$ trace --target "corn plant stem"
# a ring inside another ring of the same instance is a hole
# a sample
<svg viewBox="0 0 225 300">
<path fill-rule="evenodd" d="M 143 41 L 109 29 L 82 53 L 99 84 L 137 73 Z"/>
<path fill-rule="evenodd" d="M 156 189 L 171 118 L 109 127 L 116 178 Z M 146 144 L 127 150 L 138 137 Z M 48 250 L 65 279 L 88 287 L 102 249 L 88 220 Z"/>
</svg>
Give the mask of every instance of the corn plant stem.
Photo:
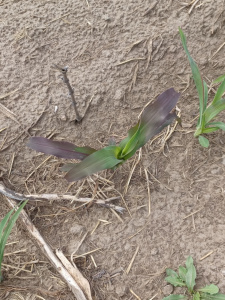
<svg viewBox="0 0 225 300">
<path fill-rule="evenodd" d="M 47 258 L 49 260 L 56 270 L 62 277 L 66 282 L 70 288 L 75 297 L 79 300 L 87 300 L 87 299 L 83 292 L 77 283 L 60 261 L 56 256 L 50 247 L 43 238 L 38 230 L 33 224 L 24 210 L 22 210 L 20 214 L 19 218 L 31 237 L 37 244 L 42 252 Z M 7 201 L 10 206 L 10 207 L 14 208 L 16 205 L 15 201 L 12 200 L 6 197 Z"/>
<path fill-rule="evenodd" d="M 77 198 L 76 196 L 70 195 L 50 194 L 35 194 L 25 195 L 18 193 L 15 192 L 9 189 L 4 186 L 3 182 L 0 181 L 0 194 L 2 194 L 6 196 L 17 201 L 22 201 L 26 200 L 33 201 L 44 201 L 49 200 L 47 201 L 54 200 L 62 201 L 60 200 L 74 201 L 84 203 L 91 203 L 89 202 L 95 203 L 101 206 L 113 209 L 122 214 L 125 209 L 122 207 L 109 203 L 111 201 L 116 200 L 121 198 L 119 197 L 113 197 L 106 199 L 102 199 L 82 198 Z"/>
<path fill-rule="evenodd" d="M 72 104 L 73 105 L 76 117 L 76 121 L 79 122 L 83 119 L 82 118 L 79 114 L 77 108 L 75 99 L 74 95 L 74 91 L 71 86 L 69 80 L 67 76 L 67 71 L 68 71 L 67 67 L 60 67 L 56 65 L 54 65 L 55 68 L 60 71 L 61 74 L 63 78 L 63 80 L 67 87 L 69 91 L 69 94 L 71 98 Z"/>
</svg>

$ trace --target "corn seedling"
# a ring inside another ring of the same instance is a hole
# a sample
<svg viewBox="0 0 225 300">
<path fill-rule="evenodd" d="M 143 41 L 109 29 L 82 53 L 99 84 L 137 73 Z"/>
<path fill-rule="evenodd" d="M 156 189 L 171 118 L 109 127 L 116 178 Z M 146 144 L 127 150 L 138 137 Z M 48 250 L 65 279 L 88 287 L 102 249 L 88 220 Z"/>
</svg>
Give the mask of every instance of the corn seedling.
<svg viewBox="0 0 225 300">
<path fill-rule="evenodd" d="M 225 109 L 225 101 L 222 97 L 225 91 L 225 75 L 221 76 L 214 81 L 214 83 L 221 83 L 217 90 L 213 100 L 211 104 L 207 106 L 208 102 L 208 88 L 206 82 L 202 78 L 199 70 L 197 65 L 191 56 L 188 50 L 186 41 L 186 37 L 181 29 L 179 28 L 180 35 L 183 46 L 188 58 L 192 72 L 193 78 L 196 86 L 199 99 L 199 117 L 195 133 L 194 134 L 195 137 L 198 137 L 199 142 L 202 146 L 207 148 L 209 145 L 209 140 L 201 134 L 206 134 L 221 129 L 225 131 L 225 122 L 211 122 L 219 113 Z"/>
<path fill-rule="evenodd" d="M 1 271 L 1 266 L 3 258 L 5 246 L 8 238 L 15 223 L 21 211 L 25 205 L 26 205 L 27 201 L 25 201 L 18 207 L 17 207 L 16 211 L 13 209 L 7 213 L 3 219 L 0 223 L 0 283 L 3 279 L 3 277 Z"/>
<path fill-rule="evenodd" d="M 167 268 L 166 270 L 166 274 L 168 275 L 165 279 L 166 281 L 176 287 L 185 287 L 187 290 L 187 294 L 183 295 L 184 294 L 178 295 L 172 295 L 172 294 L 167 297 L 164 297 L 163 300 L 181 300 L 179 299 L 187 300 L 192 298 L 194 300 L 225 300 L 225 295 L 219 293 L 219 289 L 216 285 L 212 284 L 206 286 L 202 288 L 196 289 L 194 289 L 195 285 L 196 274 L 196 270 L 191 256 L 189 256 L 186 261 L 186 267 L 180 266 L 179 265 L 178 273 L 171 269 Z"/>
<path fill-rule="evenodd" d="M 180 95 L 172 87 L 158 96 L 156 100 L 145 107 L 137 124 L 128 131 L 128 136 L 121 141 L 119 145 L 110 145 L 97 151 L 95 149 L 88 147 L 78 147 L 71 143 L 66 142 L 54 141 L 41 137 L 33 137 L 28 141 L 28 146 L 34 150 L 60 157 L 70 159 L 74 159 L 83 160 L 79 163 L 75 164 L 67 164 L 62 167 L 62 171 L 66 171 L 67 173 L 65 177 L 68 181 L 76 181 L 97 172 L 107 169 L 113 169 L 117 167 L 134 155 L 136 151 L 144 145 L 147 141 L 160 132 L 165 127 L 169 125 L 173 120 L 178 118 L 175 112 L 171 112 L 175 107 Z"/>
</svg>

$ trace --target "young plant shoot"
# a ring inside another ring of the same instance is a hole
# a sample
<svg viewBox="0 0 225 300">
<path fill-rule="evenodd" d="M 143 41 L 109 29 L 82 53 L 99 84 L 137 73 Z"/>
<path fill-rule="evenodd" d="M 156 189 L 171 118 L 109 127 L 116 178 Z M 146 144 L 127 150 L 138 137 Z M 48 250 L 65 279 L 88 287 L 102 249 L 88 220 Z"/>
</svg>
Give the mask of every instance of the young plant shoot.
<svg viewBox="0 0 225 300">
<path fill-rule="evenodd" d="M 12 229 L 21 211 L 25 205 L 26 205 L 27 201 L 25 201 L 16 209 L 18 210 L 13 209 L 7 213 L 3 219 L 0 223 L 0 282 L 3 281 L 3 277 L 1 271 L 1 265 L 3 260 L 3 256 L 6 243 Z"/>
<path fill-rule="evenodd" d="M 219 293 L 219 289 L 216 285 L 212 284 L 206 286 L 198 289 L 194 289 L 195 285 L 196 274 L 196 270 L 191 256 L 189 256 L 186 261 L 186 267 L 179 266 L 178 273 L 171 269 L 167 268 L 166 271 L 167 276 L 165 279 L 166 281 L 176 287 L 182 287 L 186 288 L 188 293 L 178 295 L 176 294 L 172 294 L 168 296 L 163 298 L 162 300 L 177 300 L 182 299 L 187 300 L 192 298 L 194 300 L 225 300 L 225 295 Z"/>
<path fill-rule="evenodd" d="M 175 112 L 171 112 L 175 107 L 179 98 L 180 94 L 176 92 L 172 87 L 158 96 L 156 100 L 146 106 L 137 124 L 128 131 L 128 136 L 121 141 L 119 145 L 110 145 L 102 149 L 98 150 L 88 147 L 77 147 L 76 145 L 66 142 L 54 141 L 41 137 L 33 137 L 29 140 L 28 145 L 31 148 L 42 153 L 49 154 L 62 158 L 83 160 L 79 163 L 75 164 L 67 164 L 61 169 L 67 172 L 65 178 L 70 182 L 82 179 L 94 173 L 107 169 L 111 169 L 115 168 L 134 155 L 137 150 L 143 146 L 154 136 L 159 133 L 162 129 L 170 124 L 173 120 L 178 118 Z"/>
<path fill-rule="evenodd" d="M 208 100 L 208 88 L 206 82 L 202 78 L 199 70 L 197 65 L 191 56 L 188 50 L 186 41 L 186 37 L 181 29 L 179 27 L 179 31 L 183 47 L 187 55 L 190 65 L 192 72 L 193 78 L 196 86 L 199 99 L 199 117 L 195 133 L 194 134 L 195 137 L 198 137 L 199 142 L 202 146 L 207 148 L 209 145 L 209 140 L 201 134 L 206 134 L 221 129 L 225 131 L 225 123 L 221 122 L 211 122 L 219 113 L 225 109 L 225 101 L 222 97 L 225 91 L 225 75 L 221 76 L 214 81 L 214 83 L 221 83 L 217 90 L 213 100 L 211 104 L 207 106 Z"/>
</svg>

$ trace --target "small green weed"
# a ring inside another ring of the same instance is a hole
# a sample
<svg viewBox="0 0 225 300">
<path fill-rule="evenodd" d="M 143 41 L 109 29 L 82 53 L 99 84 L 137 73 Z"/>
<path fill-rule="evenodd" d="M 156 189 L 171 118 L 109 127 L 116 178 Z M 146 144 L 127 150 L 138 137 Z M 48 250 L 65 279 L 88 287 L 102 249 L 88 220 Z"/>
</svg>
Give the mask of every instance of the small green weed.
<svg viewBox="0 0 225 300">
<path fill-rule="evenodd" d="M 3 256 L 6 243 L 12 229 L 21 211 L 26 204 L 28 200 L 26 201 L 25 201 L 16 209 L 18 210 L 13 209 L 6 214 L 6 215 L 0 223 L 0 282 L 4 281 L 3 280 L 3 277 L 1 271 L 1 265 L 3 260 Z"/>
<path fill-rule="evenodd" d="M 217 90 L 213 100 L 211 104 L 207 106 L 208 102 L 208 88 L 206 82 L 202 78 L 199 70 L 197 65 L 191 56 L 188 50 L 186 41 L 186 37 L 181 29 L 179 27 L 179 31 L 183 47 L 187 55 L 191 68 L 194 81 L 197 89 L 199 100 L 199 117 L 195 133 L 194 134 L 195 137 L 198 137 L 199 142 L 202 146 L 207 148 L 209 145 L 209 140 L 201 134 L 206 134 L 221 129 L 225 131 L 225 122 L 211 122 L 221 111 L 225 110 L 225 101 L 222 97 L 225 91 L 225 75 L 221 76 L 214 81 L 214 83 L 222 83 Z"/>
<path fill-rule="evenodd" d="M 163 300 L 177 300 L 184 299 L 186 300 L 191 298 L 194 300 L 225 300 L 225 295 L 223 294 L 217 293 L 219 292 L 219 288 L 215 285 L 211 284 L 199 289 L 195 290 L 194 287 L 195 287 L 196 271 L 195 267 L 193 263 L 193 260 L 191 256 L 189 256 L 186 261 L 186 267 L 180 266 L 179 265 L 178 273 L 174 271 L 171 269 L 166 269 L 166 273 L 168 276 L 164 279 L 171 284 L 176 287 L 186 287 L 187 289 L 188 295 L 171 295 L 167 297 L 164 297 Z"/>
</svg>

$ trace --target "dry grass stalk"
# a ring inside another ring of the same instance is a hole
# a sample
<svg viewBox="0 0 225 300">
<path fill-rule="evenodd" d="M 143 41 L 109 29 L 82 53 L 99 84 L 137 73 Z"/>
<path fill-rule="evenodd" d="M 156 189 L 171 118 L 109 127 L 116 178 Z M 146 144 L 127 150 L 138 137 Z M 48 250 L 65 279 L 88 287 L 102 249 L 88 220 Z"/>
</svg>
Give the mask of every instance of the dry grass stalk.
<svg viewBox="0 0 225 300">
<path fill-rule="evenodd" d="M 39 247 L 42 252 L 47 258 L 51 263 L 52 265 L 56 270 L 62 277 L 70 288 L 74 295 L 78 300 L 87 300 L 83 292 L 77 283 L 60 261 L 53 252 L 49 245 L 46 242 L 41 235 L 38 230 L 33 224 L 24 210 L 22 210 L 20 214 L 19 218 L 31 237 L 36 243 Z M 14 208 L 16 205 L 14 201 L 6 197 L 8 203 L 10 207 Z"/>
<path fill-rule="evenodd" d="M 86 296 L 88 300 L 92 300 L 91 292 L 89 283 L 86 278 L 83 277 L 83 276 L 76 266 L 71 264 L 64 255 L 62 251 L 57 249 L 56 252 L 56 254 L 57 256 L 68 271 L 70 274 L 74 279 L 82 290 Z"/>
<path fill-rule="evenodd" d="M 132 267 L 134 261 L 137 255 L 139 250 L 139 246 L 138 245 L 134 254 L 128 267 L 126 271 L 127 275 L 129 273 Z"/>
</svg>

